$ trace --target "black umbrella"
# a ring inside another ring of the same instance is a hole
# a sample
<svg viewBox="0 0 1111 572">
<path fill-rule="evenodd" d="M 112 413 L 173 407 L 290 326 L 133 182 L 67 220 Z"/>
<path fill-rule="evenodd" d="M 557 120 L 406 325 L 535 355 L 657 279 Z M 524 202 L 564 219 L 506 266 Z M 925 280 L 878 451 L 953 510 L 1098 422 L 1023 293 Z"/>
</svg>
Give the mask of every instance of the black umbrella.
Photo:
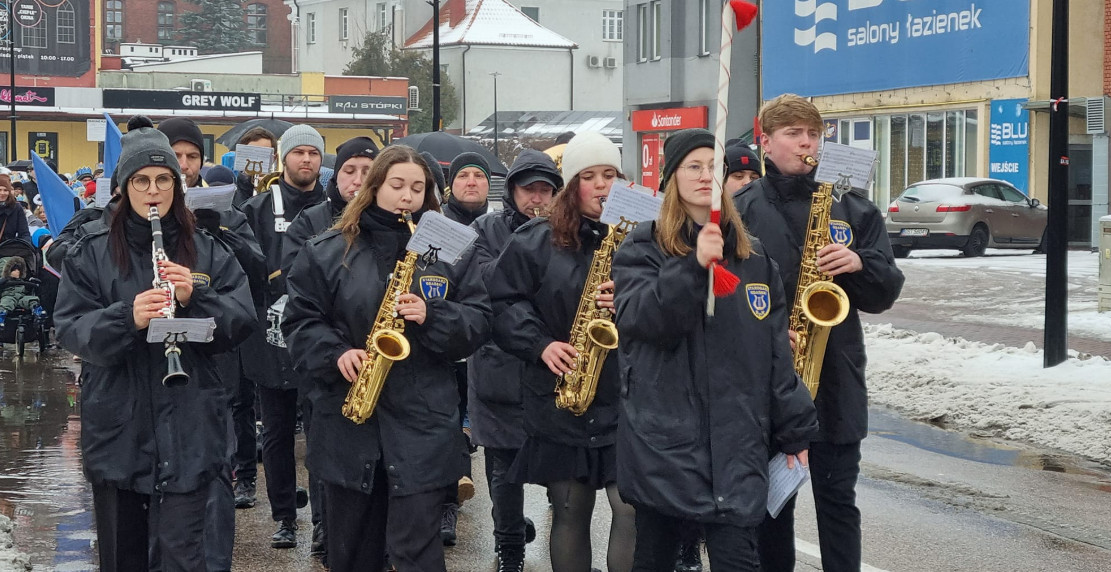
<svg viewBox="0 0 1111 572">
<path fill-rule="evenodd" d="M 284 120 L 267 118 L 258 118 L 246 121 L 232 127 L 222 135 L 217 138 L 216 142 L 229 149 L 233 150 L 241 137 L 249 130 L 256 127 L 263 127 L 279 138 L 294 124 Z"/>
<path fill-rule="evenodd" d="M 475 141 L 444 132 L 436 131 L 411 135 L 393 140 L 392 144 L 401 144 L 409 146 L 420 152 L 427 151 L 439 162 L 446 175 L 447 169 L 454 158 L 465 152 L 472 152 L 480 154 L 488 163 L 492 174 L 504 176 L 508 174 L 508 169 L 490 150 Z"/>
</svg>

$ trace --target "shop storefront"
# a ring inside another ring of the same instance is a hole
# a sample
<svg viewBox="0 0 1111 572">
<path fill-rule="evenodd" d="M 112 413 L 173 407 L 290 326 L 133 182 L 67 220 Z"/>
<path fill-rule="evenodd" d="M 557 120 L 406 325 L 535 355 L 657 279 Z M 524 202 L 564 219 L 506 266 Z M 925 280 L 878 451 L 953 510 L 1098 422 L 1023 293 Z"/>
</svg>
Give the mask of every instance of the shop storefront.
<svg viewBox="0 0 1111 572">
<path fill-rule="evenodd" d="M 708 107 L 703 106 L 632 111 L 631 116 L 632 127 L 638 151 L 638 172 L 634 178 L 641 184 L 652 189 L 658 188 L 663 161 L 663 144 L 669 134 L 683 129 L 694 128 L 708 128 Z"/>
</svg>

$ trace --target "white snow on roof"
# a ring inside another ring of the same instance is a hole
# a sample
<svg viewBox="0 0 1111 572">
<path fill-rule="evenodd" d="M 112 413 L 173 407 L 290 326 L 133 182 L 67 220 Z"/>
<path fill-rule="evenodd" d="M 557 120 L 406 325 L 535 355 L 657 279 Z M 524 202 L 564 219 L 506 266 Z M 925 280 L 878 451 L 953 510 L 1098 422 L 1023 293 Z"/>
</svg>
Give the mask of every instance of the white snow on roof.
<svg viewBox="0 0 1111 572">
<path fill-rule="evenodd" d="M 441 18 L 439 34 L 440 45 L 491 45 L 557 48 L 567 49 L 579 47 L 575 42 L 542 26 L 524 14 L 505 0 L 466 0 L 466 16 L 453 28 L 449 20 Z M 430 28 L 423 36 L 414 36 L 405 47 L 409 48 L 432 48 L 432 33 Z"/>
</svg>

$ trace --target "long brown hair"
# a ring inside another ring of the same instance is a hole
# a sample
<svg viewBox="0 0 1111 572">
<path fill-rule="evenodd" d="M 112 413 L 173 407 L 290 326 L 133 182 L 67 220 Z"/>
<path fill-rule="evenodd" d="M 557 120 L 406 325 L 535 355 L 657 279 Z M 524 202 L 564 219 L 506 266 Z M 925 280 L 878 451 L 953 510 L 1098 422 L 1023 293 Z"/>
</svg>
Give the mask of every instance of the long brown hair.
<svg viewBox="0 0 1111 572">
<path fill-rule="evenodd" d="M 169 213 L 162 218 L 172 217 L 177 223 L 178 227 L 177 239 L 172 252 L 166 253 L 176 263 L 191 269 L 197 262 L 197 253 L 193 238 L 195 230 L 195 218 L 192 212 L 185 206 L 184 193 L 180 177 L 174 177 L 173 198 Z M 126 188 L 121 188 L 119 195 L 119 204 L 114 207 L 108 206 L 114 211 L 109 228 L 109 240 L 110 252 L 113 260 L 119 268 L 121 277 L 128 277 L 130 270 L 130 261 L 126 221 L 132 211 L 129 194 Z M 151 184 L 155 184 L 152 179 Z"/>
<path fill-rule="evenodd" d="M 664 188 L 664 198 L 660 213 L 655 225 L 656 242 L 662 250 L 672 256 L 685 256 L 692 251 L 692 246 L 688 245 L 684 238 L 693 234 L 694 221 L 684 208 L 679 193 L 676 177 L 672 176 Z M 741 259 L 746 259 L 752 252 L 751 243 L 741 218 L 729 197 L 724 197 L 721 205 L 720 224 L 724 235 L 729 227 L 733 228 L 736 234 L 735 255 Z"/>
<path fill-rule="evenodd" d="M 582 246 L 579 237 L 579 229 L 581 225 L 581 216 L 580 209 L 582 202 L 579 194 L 580 182 L 580 176 L 577 174 L 565 183 L 565 187 L 558 193 L 552 203 L 548 219 L 551 227 L 553 244 L 564 249 L 577 250 Z M 615 180 L 624 178 L 623 174 L 618 170 Z"/>
<path fill-rule="evenodd" d="M 363 211 L 375 204 L 377 193 L 386 180 L 390 168 L 396 164 L 413 163 L 421 167 L 425 177 L 425 186 L 424 201 L 419 211 L 433 210 L 440 213 L 439 202 L 435 195 L 435 183 L 429 167 L 418 152 L 413 148 L 403 145 L 392 145 L 385 148 L 375 159 L 366 179 L 360 189 L 344 210 L 340 218 L 332 228 L 342 231 L 347 243 L 348 252 L 359 235 L 359 220 Z"/>
</svg>

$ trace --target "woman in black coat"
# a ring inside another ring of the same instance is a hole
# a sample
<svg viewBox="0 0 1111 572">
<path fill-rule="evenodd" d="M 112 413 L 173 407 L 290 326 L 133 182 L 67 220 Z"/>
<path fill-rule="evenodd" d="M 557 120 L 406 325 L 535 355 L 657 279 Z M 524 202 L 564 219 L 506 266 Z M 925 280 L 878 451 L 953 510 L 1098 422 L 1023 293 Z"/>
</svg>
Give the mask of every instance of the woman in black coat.
<svg viewBox="0 0 1111 572">
<path fill-rule="evenodd" d="M 25 209 L 16 199 L 15 194 L 10 185 L 0 184 L 0 242 L 16 238 L 30 242 L 31 238 Z"/>
<path fill-rule="evenodd" d="M 789 310 L 777 270 L 760 245 L 749 238 L 729 200 L 722 202 L 721 225 L 710 222 L 714 138 L 707 130 L 693 129 L 672 134 L 665 143 L 664 202 L 658 221 L 639 225 L 624 242 L 613 261 L 623 386 L 621 403 L 622 423 L 618 431 L 618 484 L 622 497 L 635 506 L 637 531 L 634 571 L 655 572 L 673 571 L 682 532 L 703 525 L 712 569 L 716 571 L 758 570 L 755 529 L 766 512 L 769 458 L 779 452 L 789 455 L 788 465 L 806 464 L 806 450 L 817 429 L 815 409 L 794 371 L 787 326 Z M 715 317 L 706 318 L 707 266 L 717 259 L 742 280 L 735 293 L 717 299 Z"/>
<path fill-rule="evenodd" d="M 122 193 L 113 216 L 85 224 L 83 236 L 71 247 L 64 262 L 55 320 L 59 344 L 81 358 L 81 438 L 84 473 L 92 484 L 101 570 L 205 570 L 203 543 L 205 510 L 210 484 L 227 461 L 226 393 L 235 388 L 223 387 L 213 356 L 234 347 L 247 336 L 256 322 L 246 278 L 233 253 L 209 235 L 194 228 L 194 217 L 185 206 L 178 164 L 165 136 L 149 126 L 130 131 L 123 137 L 121 157 L 116 170 Z M 214 318 L 216 326 L 212 343 L 180 343 L 182 367 L 190 377 L 187 385 L 169 388 L 160 383 L 168 371 L 163 345 L 145 341 L 150 320 L 174 303 L 176 318 Z M 168 260 L 153 268 L 151 225 L 147 217 L 151 206 L 159 210 Z M 175 285 L 175 300 L 162 289 L 150 288 L 156 271 Z"/>
<path fill-rule="evenodd" d="M 469 456 L 459 427 L 458 398 L 451 363 L 474 352 L 489 334 L 489 304 L 471 249 L 454 266 L 442 261 L 416 267 L 409 293 L 399 295 L 393 310 L 406 321 L 403 334 L 410 344 L 410 356 L 392 364 L 373 414 L 359 425 L 342 414 L 343 403 L 366 358 L 365 346 L 397 262 L 405 257 L 411 231 L 401 218 L 402 210 L 411 212 L 415 223 L 430 210 L 439 211 L 430 173 L 422 158 L 410 147 L 394 146 L 381 151 L 359 193 L 348 205 L 334 229 L 306 242 L 294 261 L 288 279 L 289 298 L 281 326 L 296 370 L 314 383 L 308 395 L 313 402 L 308 465 L 325 485 L 328 565 L 332 571 L 383 570 L 387 545 L 391 562 L 400 572 L 431 572 L 447 570 L 439 534 L 442 501 L 462 475 Z"/>
<path fill-rule="evenodd" d="M 599 221 L 603 199 L 619 175 L 620 155 L 615 145 L 598 133 L 583 133 L 569 143 L 563 156 L 562 169 L 566 187 L 554 201 L 549 218 L 536 218 L 520 227 L 511 237 L 486 279 L 494 311 L 494 341 L 504 350 L 526 363 L 522 373 L 525 440 L 509 472 L 510 481 L 538 484 L 547 487 L 554 509 L 550 545 L 553 572 L 589 572 L 591 568 L 590 526 L 597 490 L 605 488 L 612 510 L 607 563 L 611 572 L 628 572 L 632 564 L 633 510 L 618 497 L 615 439 L 617 430 L 618 362 L 613 351 L 601 369 L 594 402 L 581 417 L 556 406 L 556 384 L 560 374 L 570 371 L 578 353 L 568 342 L 593 256 L 609 229 Z M 605 282 L 594 296 L 599 306 L 612 308 L 612 282 Z"/>
</svg>

